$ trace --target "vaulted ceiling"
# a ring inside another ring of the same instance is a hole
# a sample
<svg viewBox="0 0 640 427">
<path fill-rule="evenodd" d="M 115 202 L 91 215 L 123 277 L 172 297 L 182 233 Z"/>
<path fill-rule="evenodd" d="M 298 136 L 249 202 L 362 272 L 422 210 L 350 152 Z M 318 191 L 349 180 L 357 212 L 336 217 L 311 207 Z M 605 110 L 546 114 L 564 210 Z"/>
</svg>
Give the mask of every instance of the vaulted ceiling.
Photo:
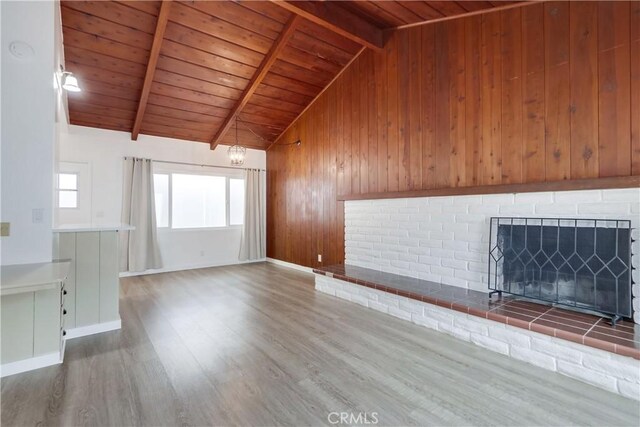
<svg viewBox="0 0 640 427">
<path fill-rule="evenodd" d="M 478 12 L 519 2 L 483 1 L 352 1 L 348 2 L 212 1 L 62 1 L 62 19 L 66 68 L 79 78 L 83 91 L 69 94 L 69 117 L 72 124 L 131 132 L 133 140 L 140 134 L 152 135 L 210 143 L 213 149 L 217 144 L 233 145 L 237 139 L 246 147 L 266 149 L 364 48 L 381 49 L 389 29 Z"/>
</svg>

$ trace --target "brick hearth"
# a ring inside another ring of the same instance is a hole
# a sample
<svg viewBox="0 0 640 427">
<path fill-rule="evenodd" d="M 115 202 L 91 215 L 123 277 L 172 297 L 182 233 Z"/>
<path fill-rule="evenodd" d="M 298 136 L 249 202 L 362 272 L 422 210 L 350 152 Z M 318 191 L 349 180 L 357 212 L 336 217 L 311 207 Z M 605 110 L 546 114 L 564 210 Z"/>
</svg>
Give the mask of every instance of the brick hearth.
<svg viewBox="0 0 640 427">
<path fill-rule="evenodd" d="M 631 322 L 621 321 L 614 328 L 608 319 L 531 302 L 509 296 L 489 298 L 486 293 L 349 265 L 337 265 L 314 270 L 317 290 L 448 334 L 486 348 L 589 383 L 613 392 L 640 400 L 640 326 Z"/>
</svg>

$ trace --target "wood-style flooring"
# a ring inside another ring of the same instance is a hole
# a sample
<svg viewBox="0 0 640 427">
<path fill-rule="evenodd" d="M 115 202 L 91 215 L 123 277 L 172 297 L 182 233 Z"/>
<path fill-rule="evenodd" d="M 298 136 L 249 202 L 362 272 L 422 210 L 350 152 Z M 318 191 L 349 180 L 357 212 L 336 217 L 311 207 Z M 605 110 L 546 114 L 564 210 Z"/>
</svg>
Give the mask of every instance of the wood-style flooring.
<svg viewBox="0 0 640 427">
<path fill-rule="evenodd" d="M 331 412 L 366 413 L 369 421 L 377 417 L 380 425 L 639 425 L 639 404 L 566 377 L 522 363 L 453 338 L 314 291 L 312 275 L 265 263 L 195 270 L 122 279 L 120 307 L 123 330 L 68 341 L 64 364 L 1 379 L 1 426 L 66 425 L 118 426 L 201 425 L 328 425 Z"/>
</svg>

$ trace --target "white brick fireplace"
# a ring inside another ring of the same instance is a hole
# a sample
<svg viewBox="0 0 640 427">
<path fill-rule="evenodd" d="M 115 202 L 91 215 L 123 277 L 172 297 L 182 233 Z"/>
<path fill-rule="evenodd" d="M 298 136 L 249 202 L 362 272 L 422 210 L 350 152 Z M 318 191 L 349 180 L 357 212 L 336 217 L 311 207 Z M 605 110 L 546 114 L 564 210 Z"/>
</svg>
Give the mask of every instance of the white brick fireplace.
<svg viewBox="0 0 640 427">
<path fill-rule="evenodd" d="M 481 291 L 487 292 L 489 220 L 492 216 L 552 218 L 617 219 L 631 220 L 634 230 L 632 235 L 635 242 L 632 247 L 634 267 L 640 268 L 640 257 L 638 229 L 640 225 L 640 189 L 613 189 L 609 190 L 596 190 L 507 194 L 350 201 L 345 202 L 345 262 L 349 264 Z M 635 283 L 633 290 L 634 321 L 640 324 L 640 279 L 637 268 L 632 275 Z"/>
</svg>

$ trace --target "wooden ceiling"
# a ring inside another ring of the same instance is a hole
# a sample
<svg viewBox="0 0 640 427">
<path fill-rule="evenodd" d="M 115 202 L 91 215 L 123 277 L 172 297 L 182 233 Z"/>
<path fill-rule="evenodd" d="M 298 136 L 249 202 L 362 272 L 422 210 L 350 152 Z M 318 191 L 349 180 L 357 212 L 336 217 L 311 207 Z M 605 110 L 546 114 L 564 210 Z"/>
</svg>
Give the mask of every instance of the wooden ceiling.
<svg viewBox="0 0 640 427">
<path fill-rule="evenodd" d="M 69 94 L 69 117 L 72 124 L 131 132 L 133 140 L 140 134 L 152 135 L 210 143 L 213 149 L 218 144 L 232 145 L 237 140 L 247 147 L 265 149 L 289 126 L 357 55 L 365 47 L 376 49 L 383 47 L 385 30 L 473 13 L 487 9 L 507 7 L 514 2 L 480 1 L 355 1 L 347 2 L 189 1 L 63 1 L 61 5 L 66 69 L 78 76 L 83 92 Z"/>
</svg>

